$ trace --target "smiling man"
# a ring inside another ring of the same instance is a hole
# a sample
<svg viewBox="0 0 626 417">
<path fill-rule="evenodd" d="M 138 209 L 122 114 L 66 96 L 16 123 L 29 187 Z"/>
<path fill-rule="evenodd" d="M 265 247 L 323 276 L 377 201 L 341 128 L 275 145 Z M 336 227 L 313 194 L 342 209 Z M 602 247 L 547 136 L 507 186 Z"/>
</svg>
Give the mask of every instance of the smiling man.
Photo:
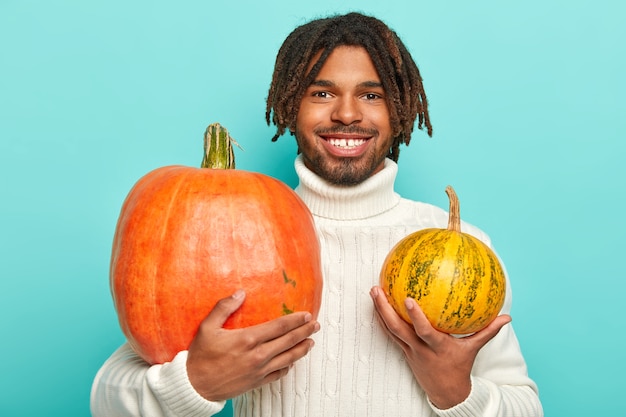
<svg viewBox="0 0 626 417">
<path fill-rule="evenodd" d="M 377 72 L 367 51 L 361 47 L 347 46 L 339 46 L 331 53 L 315 79 L 305 91 L 297 114 L 295 136 L 305 164 L 310 170 L 333 184 L 346 185 L 358 184 L 382 169 L 393 139 L 385 93 Z M 319 60 L 320 52 L 314 62 Z"/>
<path fill-rule="evenodd" d="M 401 198 L 394 190 L 400 144 L 409 144 L 414 124 L 432 134 L 426 99 L 419 70 L 398 36 L 377 18 L 354 13 L 312 21 L 292 31 L 278 53 L 267 102 L 266 119 L 278 126 L 274 141 L 288 130 L 295 136 L 300 151 L 294 165 L 300 181 L 296 190 L 314 216 L 321 244 L 324 284 L 322 305 L 317 322 L 308 312 L 297 312 L 248 329 L 223 330 L 224 321 L 246 300 L 242 290 L 220 301 L 204 320 L 188 351 L 181 351 L 170 363 L 148 366 L 125 343 L 102 366 L 93 384 L 91 403 L 93 416 L 210 416 L 222 410 L 226 400 L 233 399 L 235 416 L 342 416 L 443 416 L 468 417 L 543 416 L 535 383 L 528 377 L 524 360 L 510 322 L 511 294 L 509 290 L 501 315 L 484 329 L 469 337 L 459 338 L 434 330 L 413 299 L 405 300 L 412 324 L 405 323 L 393 310 L 377 285 L 380 269 L 389 250 L 402 238 L 418 229 L 447 227 L 448 214 L 432 205 Z M 462 229 L 491 245 L 487 235 L 474 226 L 463 224 Z"/>
</svg>

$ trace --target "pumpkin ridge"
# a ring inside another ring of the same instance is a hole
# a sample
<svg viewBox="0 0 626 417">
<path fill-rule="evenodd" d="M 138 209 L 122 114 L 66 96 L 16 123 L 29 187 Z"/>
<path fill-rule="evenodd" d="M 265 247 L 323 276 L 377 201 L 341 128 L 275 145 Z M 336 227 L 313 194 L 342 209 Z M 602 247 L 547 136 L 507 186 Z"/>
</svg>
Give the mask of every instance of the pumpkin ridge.
<svg viewBox="0 0 626 417">
<path fill-rule="evenodd" d="M 166 180 L 167 187 L 172 191 L 161 219 L 158 245 L 160 249 L 157 259 L 165 259 L 169 250 L 168 242 L 172 239 L 171 232 L 172 222 L 178 221 L 173 214 L 181 210 L 181 201 L 187 201 L 186 197 L 189 187 L 184 185 L 189 184 L 189 173 L 184 171 L 180 171 L 172 178 Z M 164 302 L 163 297 L 166 294 L 158 289 L 167 281 L 167 274 L 172 272 L 167 270 L 163 271 L 164 267 L 160 262 L 153 262 L 154 268 L 151 285 L 153 289 L 149 293 L 151 300 L 152 311 L 151 315 L 155 321 L 154 325 L 158 327 L 158 331 L 154 332 L 155 340 L 150 341 L 156 346 L 164 346 L 168 339 L 168 335 L 164 334 L 164 328 L 158 324 L 172 320 L 173 318 L 165 315 L 165 311 L 160 308 Z M 161 349 L 154 354 L 159 358 L 167 354 Z M 179 338 L 181 333 L 169 336 Z M 183 206 L 186 213 L 188 208 Z M 177 326 L 179 333 L 181 328 Z"/>
<path fill-rule="evenodd" d="M 463 235 L 461 231 L 460 206 L 456 193 L 452 187 L 448 186 L 445 191 L 449 198 L 448 223 L 446 231 L 449 235 L 449 240 L 447 243 L 447 255 L 454 266 L 451 276 L 447 281 L 446 296 L 443 309 L 442 309 L 438 326 L 442 328 L 446 328 L 446 323 L 456 322 L 448 325 L 456 328 L 461 318 L 464 305 L 458 293 L 466 290 L 466 283 L 464 279 L 463 260 L 463 254 L 465 249 Z M 461 291 L 454 291 L 458 287 Z"/>
<path fill-rule="evenodd" d="M 280 314 L 284 315 L 292 313 L 295 306 L 288 306 L 286 302 L 288 298 L 287 293 L 289 289 L 288 282 L 297 282 L 286 273 L 290 266 L 285 264 L 283 257 L 277 257 L 276 262 L 277 271 L 271 272 L 280 283 L 281 279 L 283 285 L 277 284 L 274 293 L 270 295 L 276 298 L 276 307 L 280 310 Z M 281 223 L 293 224 L 291 220 L 291 202 L 283 198 L 287 196 L 281 196 L 281 206 L 284 207 L 288 203 L 288 209 L 280 211 L 276 211 L 276 205 L 266 204 L 261 208 L 267 212 L 267 216 L 272 218 L 277 225 L 282 228 Z M 293 245 L 287 244 L 287 240 L 292 241 L 288 239 L 281 240 L 276 238 L 274 234 L 279 231 L 275 229 L 264 232 L 264 234 L 271 233 L 273 252 L 277 254 L 293 250 Z M 279 198 L 274 181 L 267 178 L 267 181 L 259 181 L 257 185 L 261 193 Z"/>
<path fill-rule="evenodd" d="M 463 312 L 458 318 L 457 327 L 461 325 L 463 318 L 469 328 L 474 327 L 476 323 L 481 321 L 482 317 L 477 313 L 474 304 L 483 300 L 477 300 L 477 291 L 482 285 L 484 274 L 483 260 L 481 256 L 483 251 L 477 246 L 474 238 L 464 233 L 462 237 L 466 248 L 466 253 L 467 265 L 464 272 L 465 280 L 465 290 L 463 298 L 460 302 L 460 307 L 463 307 Z M 473 278 L 470 281 L 469 277 Z"/>
<path fill-rule="evenodd" d="M 269 254 L 278 254 L 274 230 L 267 228 L 267 224 L 256 222 L 250 219 L 251 223 L 249 229 L 254 230 L 255 240 L 259 242 L 255 247 L 251 248 L 252 253 L 240 253 L 235 254 L 234 259 L 249 259 L 251 255 L 256 257 L 259 251 L 263 250 Z M 258 175 L 252 175 L 246 185 L 250 192 L 257 196 L 261 196 L 264 204 L 259 204 L 255 198 L 255 208 L 249 212 L 258 212 L 263 213 L 263 217 L 271 219 L 273 223 L 277 220 L 273 212 L 271 204 L 267 204 L 267 197 L 272 195 L 265 191 L 263 182 Z M 262 295 L 263 289 L 256 286 L 250 286 L 244 281 L 255 280 L 260 277 L 250 277 L 248 272 L 239 269 L 243 264 L 236 262 L 237 272 L 236 276 L 240 283 L 239 285 L 243 288 L 247 286 L 250 290 L 249 303 L 244 302 L 243 308 L 249 309 L 256 308 L 256 305 L 252 305 L 251 301 Z M 279 256 L 275 256 L 271 261 L 278 267 L 285 268 Z M 230 212 L 237 215 L 237 204 L 231 200 L 231 205 Z M 243 313 L 240 317 L 240 326 L 247 326 L 253 323 L 243 322 Z M 237 234 L 237 230 L 233 229 L 233 240 L 237 241 L 240 236 Z M 263 271 L 262 273 L 276 275 L 277 271 Z M 266 296 L 272 298 L 277 297 L 275 292 L 272 294 L 266 294 Z M 276 308 L 281 312 L 283 307 L 279 304 Z M 236 244 L 238 251 L 244 248 Z M 250 240 L 248 236 L 242 237 L 243 240 Z M 274 250 L 267 250 L 268 246 L 274 248 Z M 234 217 L 233 224 L 238 224 Z M 263 256 L 263 261 L 270 261 Z M 242 221 L 238 217 L 237 220 Z M 246 217 L 246 221 L 250 220 Z"/>
</svg>

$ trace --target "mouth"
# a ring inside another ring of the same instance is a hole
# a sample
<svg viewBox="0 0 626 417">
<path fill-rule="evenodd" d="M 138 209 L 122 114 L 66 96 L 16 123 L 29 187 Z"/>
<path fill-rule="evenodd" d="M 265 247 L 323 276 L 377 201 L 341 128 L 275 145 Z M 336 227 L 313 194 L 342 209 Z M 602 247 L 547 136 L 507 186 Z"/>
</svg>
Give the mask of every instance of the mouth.
<svg viewBox="0 0 626 417">
<path fill-rule="evenodd" d="M 343 138 L 329 138 L 325 139 L 329 144 L 335 147 L 345 149 L 353 149 L 358 147 L 366 143 L 367 139 L 358 139 L 360 138 L 355 139 L 351 138 L 347 139 Z"/>
<path fill-rule="evenodd" d="M 351 128 L 349 129 L 330 129 L 317 132 L 318 136 L 325 141 L 326 144 L 333 148 L 340 150 L 353 150 L 362 147 L 371 139 L 376 136 L 376 132 L 369 129 L 357 128 Z"/>
<path fill-rule="evenodd" d="M 318 135 L 322 140 L 323 145 L 330 155 L 341 158 L 352 158 L 361 156 L 368 150 L 370 141 L 374 137 L 371 135 L 367 135 L 360 133 L 338 133 L 323 133 Z"/>
</svg>

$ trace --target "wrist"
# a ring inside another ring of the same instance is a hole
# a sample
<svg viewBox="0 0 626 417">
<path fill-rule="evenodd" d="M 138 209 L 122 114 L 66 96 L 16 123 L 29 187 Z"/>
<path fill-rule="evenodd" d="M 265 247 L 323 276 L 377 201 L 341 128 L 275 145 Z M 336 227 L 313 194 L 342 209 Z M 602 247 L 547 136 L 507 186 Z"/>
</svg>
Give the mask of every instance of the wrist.
<svg viewBox="0 0 626 417">
<path fill-rule="evenodd" d="M 450 409 L 464 402 L 470 395 L 472 388 L 472 384 L 470 379 L 465 381 L 447 385 L 437 390 L 438 391 L 427 392 L 428 399 L 433 407 L 442 410 Z"/>
</svg>

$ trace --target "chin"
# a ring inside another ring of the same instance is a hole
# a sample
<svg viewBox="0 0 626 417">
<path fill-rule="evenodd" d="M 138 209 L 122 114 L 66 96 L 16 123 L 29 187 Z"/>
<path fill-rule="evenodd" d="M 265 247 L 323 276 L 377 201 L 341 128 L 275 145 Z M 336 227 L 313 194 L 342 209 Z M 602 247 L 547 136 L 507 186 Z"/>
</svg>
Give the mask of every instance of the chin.
<svg viewBox="0 0 626 417">
<path fill-rule="evenodd" d="M 352 186 L 357 185 L 365 181 L 375 173 L 375 169 L 355 167 L 354 161 L 345 161 L 339 166 L 325 171 L 316 173 L 331 184 L 342 186 Z"/>
</svg>

